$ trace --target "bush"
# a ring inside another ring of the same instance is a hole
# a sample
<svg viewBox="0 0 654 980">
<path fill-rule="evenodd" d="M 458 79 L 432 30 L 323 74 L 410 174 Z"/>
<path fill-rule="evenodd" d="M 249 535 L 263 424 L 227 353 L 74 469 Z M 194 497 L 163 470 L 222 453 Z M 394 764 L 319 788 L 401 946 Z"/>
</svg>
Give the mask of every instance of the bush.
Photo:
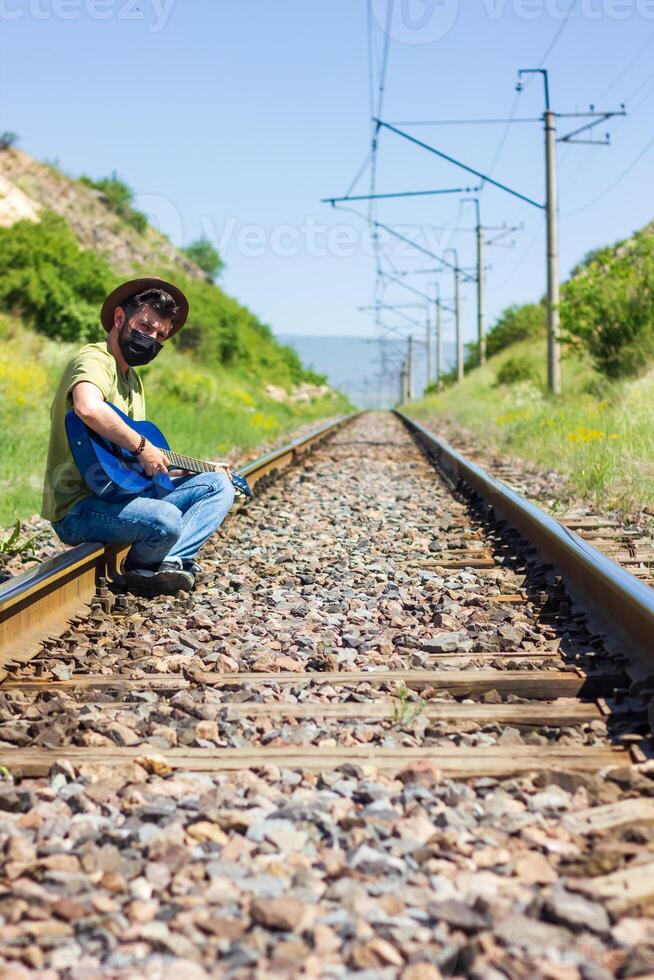
<svg viewBox="0 0 654 980">
<path fill-rule="evenodd" d="M 107 263 L 95 253 L 80 248 L 72 231 L 64 219 L 47 211 L 38 224 L 24 219 L 8 228 L 0 228 L 0 308 L 7 311 L 18 311 L 32 327 L 57 340 L 84 341 L 97 339 L 99 326 L 99 307 L 116 279 Z"/>
<path fill-rule="evenodd" d="M 595 252 L 578 273 L 562 287 L 561 321 L 564 331 L 587 349 L 598 369 L 608 377 L 617 378 L 638 374 L 654 357 L 654 236 L 647 230 L 638 233 L 629 241 Z"/>
<path fill-rule="evenodd" d="M 6 151 L 14 146 L 18 141 L 19 137 L 17 133 L 10 131 L 4 131 L 0 136 L 0 150 Z"/>
<path fill-rule="evenodd" d="M 218 252 L 206 237 L 194 241 L 181 250 L 185 254 L 209 276 L 212 280 L 218 277 L 224 268 L 225 263 Z"/>
<path fill-rule="evenodd" d="M 488 332 L 486 340 L 487 357 L 492 357 L 501 351 L 524 339 L 539 338 L 546 335 L 546 310 L 543 303 L 518 306 L 514 305 L 504 310 L 494 325 Z"/>
<path fill-rule="evenodd" d="M 124 181 L 120 180 L 114 170 L 111 176 L 94 180 L 84 174 L 79 179 L 80 183 L 100 191 L 105 197 L 109 208 L 123 220 L 142 235 L 148 226 L 147 218 L 145 214 L 133 208 L 132 204 L 134 195 L 132 190 Z"/>
<path fill-rule="evenodd" d="M 524 356 L 509 357 L 497 372 L 496 381 L 496 385 L 511 385 L 519 382 L 530 381 L 538 381 L 537 373 L 532 363 Z"/>
</svg>

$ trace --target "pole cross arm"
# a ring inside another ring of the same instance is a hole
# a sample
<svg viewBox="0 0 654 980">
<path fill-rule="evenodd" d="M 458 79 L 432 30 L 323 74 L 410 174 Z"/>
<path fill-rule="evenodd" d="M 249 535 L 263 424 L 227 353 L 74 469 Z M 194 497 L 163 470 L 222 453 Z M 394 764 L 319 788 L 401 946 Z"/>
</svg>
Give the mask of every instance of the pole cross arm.
<svg viewBox="0 0 654 980">
<path fill-rule="evenodd" d="M 455 270 L 456 266 L 422 246 L 414 240 L 403 235 L 391 227 L 372 219 L 369 223 L 376 228 L 381 228 L 394 237 L 412 246 L 419 251 L 450 269 Z M 459 269 L 465 279 L 472 281 L 472 278 L 463 270 Z"/>
<path fill-rule="evenodd" d="M 379 193 L 364 195 L 355 195 L 336 197 L 329 197 L 321 199 L 321 203 L 327 203 L 333 206 L 337 203 L 353 201 L 363 201 L 384 199 L 429 196 L 463 193 L 471 192 L 480 189 L 478 188 L 462 187 L 453 188 L 435 189 L 419 191 L 411 191 Z"/>
<path fill-rule="evenodd" d="M 545 205 L 495 180 L 491 177 L 471 167 L 426 143 L 395 127 L 376 118 L 372 118 L 379 128 L 385 128 L 399 136 L 475 176 L 484 182 L 489 184 L 542 210 L 546 209 Z"/>
<path fill-rule="evenodd" d="M 382 275 L 385 280 L 398 284 L 403 288 L 421 297 L 425 300 L 430 303 L 435 300 L 427 294 L 410 285 L 399 278 L 395 277 L 384 271 L 382 271 Z"/>
<path fill-rule="evenodd" d="M 567 134 L 558 138 L 557 142 L 575 144 L 598 145 L 610 145 L 610 137 L 608 132 L 603 140 L 586 139 L 582 140 L 573 138 L 580 134 L 592 130 L 597 126 L 616 116 L 626 116 L 626 111 L 623 106 L 620 110 L 612 111 L 561 114 L 557 114 L 557 118 L 586 118 L 590 117 L 590 121 Z"/>
</svg>

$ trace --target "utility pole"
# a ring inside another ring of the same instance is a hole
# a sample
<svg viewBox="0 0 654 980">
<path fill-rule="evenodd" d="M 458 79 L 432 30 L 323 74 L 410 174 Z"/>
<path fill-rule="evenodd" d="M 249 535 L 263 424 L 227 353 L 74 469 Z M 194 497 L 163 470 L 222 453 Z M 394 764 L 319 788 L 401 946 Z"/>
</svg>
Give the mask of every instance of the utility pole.
<svg viewBox="0 0 654 980">
<path fill-rule="evenodd" d="M 544 125 L 546 178 L 546 200 L 544 204 L 502 183 L 416 137 L 377 117 L 373 119 L 378 131 L 382 128 L 474 176 L 486 184 L 493 186 L 546 213 L 547 274 L 548 368 L 548 382 L 550 390 L 555 394 L 561 393 L 560 305 L 558 267 L 558 214 L 556 160 L 556 142 L 581 143 L 588 145 L 610 145 L 608 133 L 604 140 L 577 138 L 614 117 L 627 115 L 623 103 L 619 110 L 597 110 L 591 105 L 588 112 L 562 113 L 553 113 L 550 104 L 548 73 L 546 69 L 520 69 L 519 77 L 529 74 L 541 74 L 544 82 L 545 110 L 541 118 Z M 585 118 L 589 120 L 557 140 L 555 122 L 555 118 Z M 424 254 L 429 254 L 426 249 L 416 246 Z M 518 91 L 522 90 L 522 83 L 518 81 Z M 484 120 L 469 120 L 476 123 Z M 508 123 L 519 121 L 512 119 Z"/>
<path fill-rule="evenodd" d="M 546 96 L 545 129 L 546 183 L 547 262 L 548 356 L 548 386 L 554 394 L 561 395 L 561 367 L 559 270 L 558 253 L 558 209 L 556 155 L 556 136 L 555 117 L 549 106 L 549 97 L 547 93 L 547 74 L 545 74 Z"/>
<path fill-rule="evenodd" d="M 410 334 L 407 339 L 407 400 L 413 400 L 413 336 Z"/>
<path fill-rule="evenodd" d="M 431 327 L 429 307 L 427 305 L 426 312 L 426 363 L 427 367 L 426 371 L 427 375 L 427 386 L 431 385 L 433 381 L 433 367 L 432 356 L 431 333 Z"/>
<path fill-rule="evenodd" d="M 436 381 L 437 387 L 440 391 L 441 386 L 442 370 L 442 342 L 441 319 L 440 284 L 437 281 L 435 284 L 436 289 L 435 312 L 435 345 L 436 367 Z"/>
<path fill-rule="evenodd" d="M 459 266 L 458 253 L 455 248 L 449 248 L 445 252 L 452 252 L 454 256 L 454 291 L 455 313 L 456 347 L 457 382 L 463 381 L 464 375 L 463 344 L 461 327 L 460 304 L 460 274 L 461 270 Z"/>
<path fill-rule="evenodd" d="M 480 367 L 484 365 L 486 360 L 486 345 L 484 325 L 484 251 L 484 229 L 481 223 L 479 198 L 465 198 L 462 202 L 471 202 L 475 204 L 476 212 L 476 229 L 477 257 L 477 299 L 478 355 Z"/>
<path fill-rule="evenodd" d="M 463 346 L 461 324 L 460 301 L 460 271 L 458 267 L 458 258 L 457 260 L 457 267 L 454 272 L 455 286 L 455 306 L 456 336 L 457 372 L 457 381 L 462 382 L 464 377 Z"/>
<path fill-rule="evenodd" d="M 546 183 L 546 199 L 545 203 L 546 219 L 547 265 L 547 365 L 548 387 L 555 394 L 561 394 L 561 369 L 559 268 L 558 263 L 558 210 L 556 156 L 556 136 L 555 113 L 551 110 L 549 89 L 548 72 L 544 69 L 523 69 L 518 72 L 520 78 L 526 74 L 541 73 L 544 84 L 545 110 L 543 118 L 544 125 Z"/>
<path fill-rule="evenodd" d="M 477 228 L 477 264 L 478 270 L 477 291 L 478 325 L 479 363 L 482 367 L 486 361 L 486 343 L 484 323 L 484 258 L 483 251 L 484 247 L 483 234 L 483 229 L 478 219 Z"/>
</svg>

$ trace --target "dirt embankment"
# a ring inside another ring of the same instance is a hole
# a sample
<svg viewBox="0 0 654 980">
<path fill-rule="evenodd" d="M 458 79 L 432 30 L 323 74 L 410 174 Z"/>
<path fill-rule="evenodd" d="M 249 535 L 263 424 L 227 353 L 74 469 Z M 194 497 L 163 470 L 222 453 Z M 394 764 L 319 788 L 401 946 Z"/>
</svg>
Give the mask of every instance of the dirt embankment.
<svg viewBox="0 0 654 980">
<path fill-rule="evenodd" d="M 150 226 L 143 235 L 131 228 L 111 210 L 103 193 L 66 176 L 53 166 L 36 161 L 22 150 L 12 148 L 0 152 L 0 226 L 8 226 L 21 219 L 38 220 L 41 210 L 51 210 L 65 218 L 78 238 L 81 246 L 104 253 L 118 274 L 130 275 L 135 268 L 145 266 L 172 266 L 195 278 L 206 278 L 205 273 L 174 247 L 170 241 Z"/>
</svg>

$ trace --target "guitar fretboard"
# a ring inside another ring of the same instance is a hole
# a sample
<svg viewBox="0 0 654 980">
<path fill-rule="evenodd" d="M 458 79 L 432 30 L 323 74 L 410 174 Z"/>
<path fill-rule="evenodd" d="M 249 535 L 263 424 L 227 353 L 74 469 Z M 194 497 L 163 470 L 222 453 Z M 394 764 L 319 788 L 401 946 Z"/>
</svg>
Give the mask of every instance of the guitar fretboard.
<svg viewBox="0 0 654 980">
<path fill-rule="evenodd" d="M 165 452 L 173 468 L 178 468 L 197 473 L 208 472 L 212 472 L 217 468 L 212 464 L 206 461 L 193 458 L 170 451 Z"/>
</svg>

